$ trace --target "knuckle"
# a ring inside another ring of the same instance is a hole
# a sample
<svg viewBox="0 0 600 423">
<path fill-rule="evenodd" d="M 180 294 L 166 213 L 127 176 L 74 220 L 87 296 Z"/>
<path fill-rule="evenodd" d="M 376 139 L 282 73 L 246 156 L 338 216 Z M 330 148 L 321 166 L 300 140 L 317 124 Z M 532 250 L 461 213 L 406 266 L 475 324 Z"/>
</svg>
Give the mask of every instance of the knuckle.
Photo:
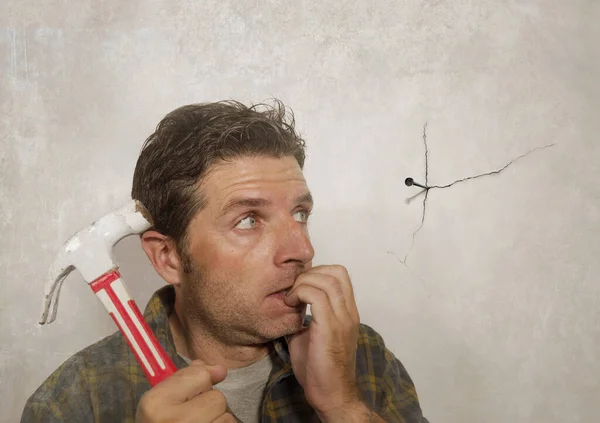
<svg viewBox="0 0 600 423">
<path fill-rule="evenodd" d="M 348 276 L 348 271 L 346 267 L 342 265 L 338 264 L 332 266 L 333 270 L 337 272 L 339 274 L 344 276 Z"/>
<path fill-rule="evenodd" d="M 211 381 L 211 377 L 209 372 L 203 364 L 194 364 L 194 367 L 190 366 L 189 369 L 190 369 L 191 377 L 196 378 L 202 382 L 202 384 L 210 383 Z"/>
<path fill-rule="evenodd" d="M 136 412 L 136 422 L 144 422 L 161 421 L 161 415 L 162 413 L 160 409 L 153 405 L 156 402 L 152 400 L 152 395 L 144 395 L 138 404 Z"/>
<path fill-rule="evenodd" d="M 154 396 L 152 391 L 147 391 L 147 392 L 143 394 L 138 404 L 138 412 L 145 416 L 150 415 L 152 414 L 153 410 L 153 404 L 155 403 L 153 400 L 153 396 Z"/>
<path fill-rule="evenodd" d="M 337 269 L 333 271 L 331 276 L 334 280 L 335 278 L 336 283 L 341 285 L 344 284 L 350 284 L 350 278 L 346 269 L 342 267 L 339 269 Z"/>
<path fill-rule="evenodd" d="M 193 381 L 194 385 L 199 386 L 203 391 L 209 389 L 212 385 L 212 381 L 211 376 L 208 370 L 203 364 L 192 362 L 189 366 L 178 371 L 180 381 L 185 382 Z"/>
<path fill-rule="evenodd" d="M 341 282 L 338 277 L 331 275 L 324 275 L 324 278 L 332 285 L 336 286 L 340 286 L 340 282 Z"/>
</svg>

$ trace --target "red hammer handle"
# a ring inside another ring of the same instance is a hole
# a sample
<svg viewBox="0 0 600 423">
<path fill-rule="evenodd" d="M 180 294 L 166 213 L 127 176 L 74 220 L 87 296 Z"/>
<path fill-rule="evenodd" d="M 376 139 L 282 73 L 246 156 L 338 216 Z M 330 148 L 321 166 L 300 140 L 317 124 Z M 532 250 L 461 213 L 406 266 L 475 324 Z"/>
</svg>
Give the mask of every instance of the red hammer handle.
<svg viewBox="0 0 600 423">
<path fill-rule="evenodd" d="M 92 289 L 102 302 L 125 338 L 151 385 L 154 386 L 177 370 L 173 362 L 163 349 L 145 321 L 139 309 L 128 293 L 118 270 L 113 270 L 94 280 L 90 285 Z"/>
</svg>

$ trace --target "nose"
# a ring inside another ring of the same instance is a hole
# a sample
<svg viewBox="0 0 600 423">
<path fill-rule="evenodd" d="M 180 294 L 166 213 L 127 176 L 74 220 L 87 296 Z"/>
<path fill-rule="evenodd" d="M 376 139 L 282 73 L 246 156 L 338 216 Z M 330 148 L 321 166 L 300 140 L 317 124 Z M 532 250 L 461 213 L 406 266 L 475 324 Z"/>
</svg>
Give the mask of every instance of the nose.
<svg viewBox="0 0 600 423">
<path fill-rule="evenodd" d="M 285 224 L 278 228 L 278 247 L 275 259 L 277 265 L 283 265 L 291 263 L 296 265 L 309 263 L 314 258 L 314 250 L 310 240 L 307 227 L 291 218 L 291 222 Z"/>
</svg>

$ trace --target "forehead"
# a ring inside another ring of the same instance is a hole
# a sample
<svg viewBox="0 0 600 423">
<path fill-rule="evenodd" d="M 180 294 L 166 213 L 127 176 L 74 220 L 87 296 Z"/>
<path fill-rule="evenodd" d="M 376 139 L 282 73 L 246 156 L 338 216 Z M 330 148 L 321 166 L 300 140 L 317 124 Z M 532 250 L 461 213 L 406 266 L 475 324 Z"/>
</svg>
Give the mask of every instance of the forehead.
<svg viewBox="0 0 600 423">
<path fill-rule="evenodd" d="M 302 171 L 295 158 L 286 156 L 281 158 L 258 156 L 256 157 L 240 157 L 224 162 L 218 162 L 212 165 L 202 185 L 202 191 L 209 203 L 214 200 L 218 203 L 228 200 L 229 196 L 255 193 L 264 196 L 269 194 L 273 196 L 284 195 L 297 195 L 309 190 Z"/>
</svg>

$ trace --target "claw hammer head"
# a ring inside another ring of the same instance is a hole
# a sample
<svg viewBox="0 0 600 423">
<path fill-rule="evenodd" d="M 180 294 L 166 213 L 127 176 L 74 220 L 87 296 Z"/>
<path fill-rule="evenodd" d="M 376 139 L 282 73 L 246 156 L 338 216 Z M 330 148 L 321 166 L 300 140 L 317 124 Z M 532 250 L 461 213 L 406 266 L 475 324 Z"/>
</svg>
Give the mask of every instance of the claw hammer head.
<svg viewBox="0 0 600 423">
<path fill-rule="evenodd" d="M 58 304 L 58 300 L 63 281 L 73 270 L 77 269 L 85 281 L 89 284 L 109 271 L 117 268 L 113 250 L 114 245 L 127 236 L 144 232 L 152 226 L 152 221 L 148 212 L 142 204 L 136 200 L 132 200 L 123 207 L 108 214 L 77 233 L 67 240 L 59 252 L 51 269 L 51 278 L 45 287 L 44 297 L 40 324 L 50 323 L 55 320 Z"/>
</svg>

